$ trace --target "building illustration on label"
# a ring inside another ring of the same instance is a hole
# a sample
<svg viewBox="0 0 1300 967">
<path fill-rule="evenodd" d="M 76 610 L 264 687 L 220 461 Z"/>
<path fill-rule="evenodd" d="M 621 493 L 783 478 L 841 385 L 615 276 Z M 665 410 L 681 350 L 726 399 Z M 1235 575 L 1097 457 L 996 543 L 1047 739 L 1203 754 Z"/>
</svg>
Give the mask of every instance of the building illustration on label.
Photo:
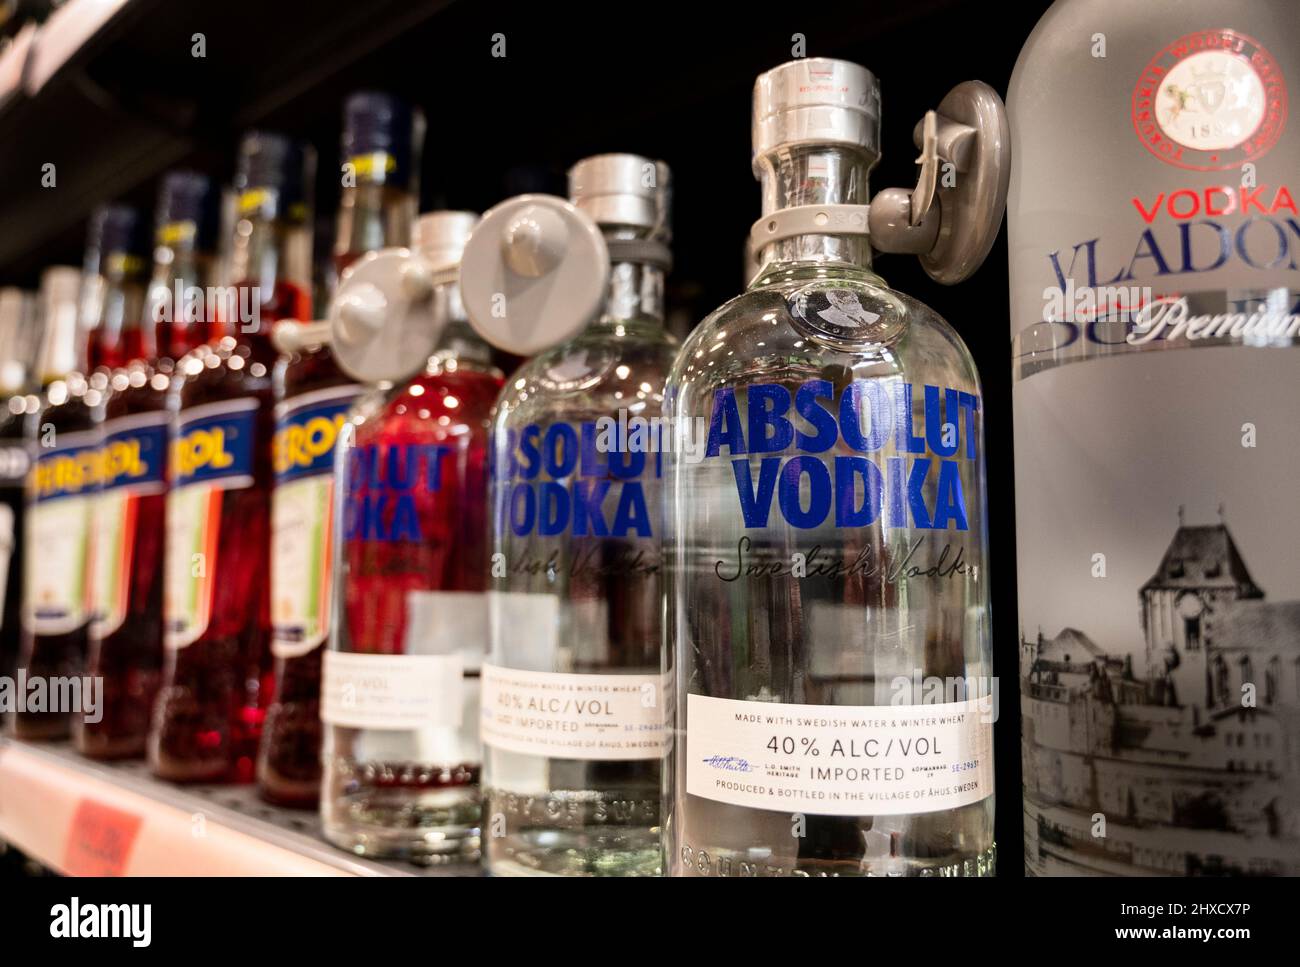
<svg viewBox="0 0 1300 967">
<path fill-rule="evenodd" d="M 1027 867 L 1035 873 L 1224 874 L 1300 874 L 1300 817 L 1295 790 L 1300 784 L 1300 600 L 1273 603 L 1253 579 L 1227 525 L 1179 525 L 1155 572 L 1139 591 L 1140 636 L 1127 643 L 1097 644 L 1085 631 L 1067 627 L 1051 638 L 1022 639 L 1020 665 L 1025 721 L 1023 736 Z M 1098 813 L 1106 818 L 1104 837 L 1094 833 Z"/>
</svg>

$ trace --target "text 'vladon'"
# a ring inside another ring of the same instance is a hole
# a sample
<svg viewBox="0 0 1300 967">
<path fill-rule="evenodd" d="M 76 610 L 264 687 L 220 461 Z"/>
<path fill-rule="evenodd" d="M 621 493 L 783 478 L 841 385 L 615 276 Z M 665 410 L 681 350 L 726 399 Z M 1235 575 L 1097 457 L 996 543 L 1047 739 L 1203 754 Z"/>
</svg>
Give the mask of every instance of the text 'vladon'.
<svg viewBox="0 0 1300 967">
<path fill-rule="evenodd" d="M 959 462 L 976 460 L 978 443 L 975 417 L 981 405 L 977 395 L 955 389 L 890 380 L 853 380 L 838 393 L 830 380 L 810 379 L 795 387 L 770 382 L 715 390 L 705 459 L 730 454 L 741 511 L 747 528 L 767 528 L 774 503 L 788 525 L 802 529 L 820 527 L 832 518 L 835 527 L 880 526 L 967 530 L 970 518 Z M 826 459 L 832 449 L 847 450 Z"/>
</svg>

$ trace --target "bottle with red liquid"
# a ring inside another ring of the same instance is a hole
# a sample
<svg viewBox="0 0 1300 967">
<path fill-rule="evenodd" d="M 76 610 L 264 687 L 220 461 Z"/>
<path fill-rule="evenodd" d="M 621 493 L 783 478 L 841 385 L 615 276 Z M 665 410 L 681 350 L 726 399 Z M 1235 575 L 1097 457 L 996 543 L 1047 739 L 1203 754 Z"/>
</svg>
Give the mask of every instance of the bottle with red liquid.
<svg viewBox="0 0 1300 967">
<path fill-rule="evenodd" d="M 271 649 L 275 659 L 275 695 L 267 713 L 257 767 L 259 790 L 264 799 L 283 805 L 313 807 L 319 798 L 321 733 L 319 709 L 321 648 L 328 634 L 330 616 L 334 440 L 362 386 L 340 370 L 320 328 L 285 325 L 283 351 L 275 371 L 276 425 L 272 448 L 275 488 L 272 496 Z M 417 205 L 416 176 L 423 122 L 403 101 L 383 93 L 359 92 L 345 102 L 342 147 L 344 181 L 333 264 L 336 271 L 343 271 L 368 250 L 408 244 Z"/>
<path fill-rule="evenodd" d="M 164 176 L 159 196 L 152 275 L 142 310 L 141 280 L 133 275 L 129 298 L 123 301 L 121 316 L 100 330 L 104 362 L 117 366 L 109 378 L 110 393 L 104 408 L 100 493 L 96 501 L 92 561 L 96 611 L 91 630 L 87 674 L 103 680 L 102 714 L 95 721 L 83 720 L 73 729 L 78 749 L 92 759 L 143 757 L 153 702 L 159 685 L 163 656 L 163 598 L 169 414 L 165 405 L 177 358 L 208 337 L 206 285 L 212 282 L 219 196 L 205 175 L 180 170 Z"/>
<path fill-rule="evenodd" d="M 91 559 L 95 506 L 100 474 L 99 426 L 108 382 L 104 361 L 111 358 L 114 341 L 110 335 L 107 354 L 97 338 L 103 326 L 116 327 L 134 298 L 142 254 L 140 213 L 126 205 L 105 205 L 91 216 L 80 313 L 70 310 L 48 320 L 43 367 L 48 379 L 41 407 L 28 415 L 26 435 L 35 466 L 29 485 L 26 530 L 24 637 L 18 668 L 28 684 L 41 680 L 46 683 L 43 705 L 24 704 L 15 711 L 15 734 L 26 739 L 61 739 L 69 737 L 73 720 L 83 711 L 94 717 L 96 700 L 92 683 L 82 679 L 95 607 Z M 76 678 L 77 689 L 51 689 L 54 678 Z M 79 700 L 80 709 L 67 707 Z M 38 694 L 28 687 L 29 699 Z"/>
<path fill-rule="evenodd" d="M 436 349 L 418 376 L 365 396 L 355 409 L 339 441 L 340 530 L 335 627 L 323 666 L 322 709 L 325 732 L 322 813 L 326 838 L 351 852 L 433 863 L 477 859 L 480 849 L 478 672 L 486 646 L 486 515 L 489 417 L 504 377 L 492 364 L 490 350 L 469 327 L 456 283 L 437 284 L 425 312 L 446 325 Z M 339 338 L 353 320 L 346 307 L 358 307 L 363 329 L 366 308 L 399 289 L 419 288 L 420 265 L 454 269 L 476 217 L 465 212 L 438 212 L 418 219 L 414 254 L 377 253 L 358 263 L 344 280 L 335 303 L 335 349 L 347 366 L 352 353 Z M 391 300 L 377 340 L 399 357 L 413 328 L 395 315 Z M 409 262 L 382 270 L 385 257 Z"/>
<path fill-rule="evenodd" d="M 311 257 L 307 193 L 313 167 L 311 150 L 281 135 L 259 132 L 248 134 L 241 145 L 236 184 L 239 198 L 227 298 L 216 309 L 222 335 L 180 360 L 168 403 L 174 409 L 164 602 L 164 672 L 148 741 L 149 762 L 156 775 L 176 781 L 251 781 L 272 680 L 269 608 L 271 444 L 274 427 L 272 377 L 277 355 L 268 334 L 276 319 L 308 319 Z"/>
</svg>

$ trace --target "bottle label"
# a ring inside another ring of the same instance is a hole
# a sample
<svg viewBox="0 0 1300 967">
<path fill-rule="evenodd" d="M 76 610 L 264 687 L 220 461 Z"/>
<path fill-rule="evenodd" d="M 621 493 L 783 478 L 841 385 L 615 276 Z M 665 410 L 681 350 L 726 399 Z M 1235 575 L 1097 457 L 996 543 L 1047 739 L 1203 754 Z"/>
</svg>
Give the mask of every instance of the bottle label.
<svg viewBox="0 0 1300 967">
<path fill-rule="evenodd" d="M 389 543 L 424 543 L 434 538 L 428 532 L 427 510 L 422 520 L 421 509 L 427 495 L 441 492 L 444 472 L 457 448 L 450 444 L 418 443 L 385 443 L 360 446 L 349 451 L 343 514 L 344 539 L 349 542 L 358 541 Z"/>
<path fill-rule="evenodd" d="M 33 550 L 26 557 L 26 618 L 29 629 L 40 635 L 65 634 L 88 622 L 93 606 L 90 594 L 90 553 L 93 500 L 99 483 L 100 457 L 97 435 L 91 432 L 56 433 L 56 446 L 39 451 L 33 471 L 32 505 L 27 515 L 26 546 Z"/>
<path fill-rule="evenodd" d="M 495 531 L 502 534 L 550 536 L 642 538 L 655 537 L 659 530 L 658 502 L 647 487 L 662 476 L 662 437 L 658 426 L 645 426 L 641 438 L 633 437 L 626 426 L 608 418 L 576 424 L 563 422 L 546 425 L 530 424 L 520 429 L 510 429 L 494 442 L 492 475 L 496 483 Z"/>
<path fill-rule="evenodd" d="M 323 656 L 321 720 L 331 725 L 352 728 L 387 730 L 412 730 L 438 726 L 451 727 L 460 726 L 463 716 L 465 662 L 462 654 L 413 655 L 364 654 L 326 651 Z"/>
<path fill-rule="evenodd" d="M 168 647 L 183 648 L 200 638 L 208 627 L 218 566 L 218 548 L 224 491 L 252 486 L 256 439 L 257 399 L 242 399 L 194 407 L 181 413 L 172 447 L 171 462 L 172 488 L 168 495 L 167 521 L 168 547 L 165 588 L 165 642 Z"/>
<path fill-rule="evenodd" d="M 733 473 L 737 505 L 747 529 L 763 529 L 775 524 L 799 529 L 876 527 L 967 531 L 972 518 L 961 465 L 975 466 L 980 457 L 977 416 L 982 406 L 978 395 L 943 386 L 914 384 L 899 380 L 853 380 L 838 395 L 831 380 L 811 379 L 794 388 L 776 382 L 722 387 L 715 391 L 703 459 L 729 459 Z"/>
<path fill-rule="evenodd" d="M 349 385 L 299 395 L 275 407 L 276 429 L 272 444 L 272 460 L 276 483 L 272 496 L 272 536 L 271 575 L 273 633 L 271 647 L 276 657 L 289 658 L 309 653 L 326 639 L 329 620 L 332 582 L 333 512 L 333 453 L 337 436 L 361 387 Z"/>
<path fill-rule="evenodd" d="M 484 744 L 507 751 L 554 758 L 585 760 L 644 760 L 661 758 L 667 753 L 671 742 L 667 721 L 671 711 L 672 678 L 657 674 L 575 674 L 520 670 L 485 664 L 482 670 L 482 719 L 479 730 Z"/>
<path fill-rule="evenodd" d="M 688 794 L 732 805 L 776 811 L 845 816 L 916 814 L 948 810 L 975 803 L 993 794 L 993 713 L 989 698 L 925 705 L 831 706 L 733 700 L 690 694 L 687 698 L 686 787 Z"/>
<path fill-rule="evenodd" d="M 96 500 L 92 549 L 92 584 L 95 596 L 95 632 L 102 638 L 121 627 L 126 615 L 135 547 L 138 504 L 142 496 L 162 493 L 166 488 L 167 413 L 158 412 L 123 417 L 105 422 L 101 461 L 101 491 Z"/>
</svg>

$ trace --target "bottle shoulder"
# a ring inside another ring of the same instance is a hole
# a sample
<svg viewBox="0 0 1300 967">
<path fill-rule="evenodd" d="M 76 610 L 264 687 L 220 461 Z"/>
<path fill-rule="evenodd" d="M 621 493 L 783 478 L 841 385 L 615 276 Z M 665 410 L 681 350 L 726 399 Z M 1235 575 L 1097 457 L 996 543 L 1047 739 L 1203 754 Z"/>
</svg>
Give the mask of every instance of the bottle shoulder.
<svg viewBox="0 0 1300 967">
<path fill-rule="evenodd" d="M 273 371 L 277 356 L 269 340 L 253 339 L 244 341 L 226 337 L 211 344 L 207 344 L 192 351 L 179 361 L 171 391 L 179 408 L 250 396 L 264 397 L 269 403 L 272 395 Z"/>
<path fill-rule="evenodd" d="M 577 419 L 585 414 L 601 415 L 625 409 L 632 413 L 649 408 L 657 416 L 662 399 L 664 383 L 680 348 L 677 340 L 658 325 L 630 327 L 603 326 L 587 330 L 575 338 L 529 359 L 507 380 L 498 405 L 498 423 L 531 423 L 540 418 L 551 420 Z"/>
<path fill-rule="evenodd" d="M 753 287 L 718 308 L 697 326 L 680 351 L 667 384 L 672 389 L 694 386 L 825 378 L 837 384 L 857 379 L 901 379 L 979 392 L 979 377 L 968 348 L 950 324 L 921 301 L 893 289 L 871 273 L 862 272 L 840 276 L 792 277 Z"/>
</svg>

